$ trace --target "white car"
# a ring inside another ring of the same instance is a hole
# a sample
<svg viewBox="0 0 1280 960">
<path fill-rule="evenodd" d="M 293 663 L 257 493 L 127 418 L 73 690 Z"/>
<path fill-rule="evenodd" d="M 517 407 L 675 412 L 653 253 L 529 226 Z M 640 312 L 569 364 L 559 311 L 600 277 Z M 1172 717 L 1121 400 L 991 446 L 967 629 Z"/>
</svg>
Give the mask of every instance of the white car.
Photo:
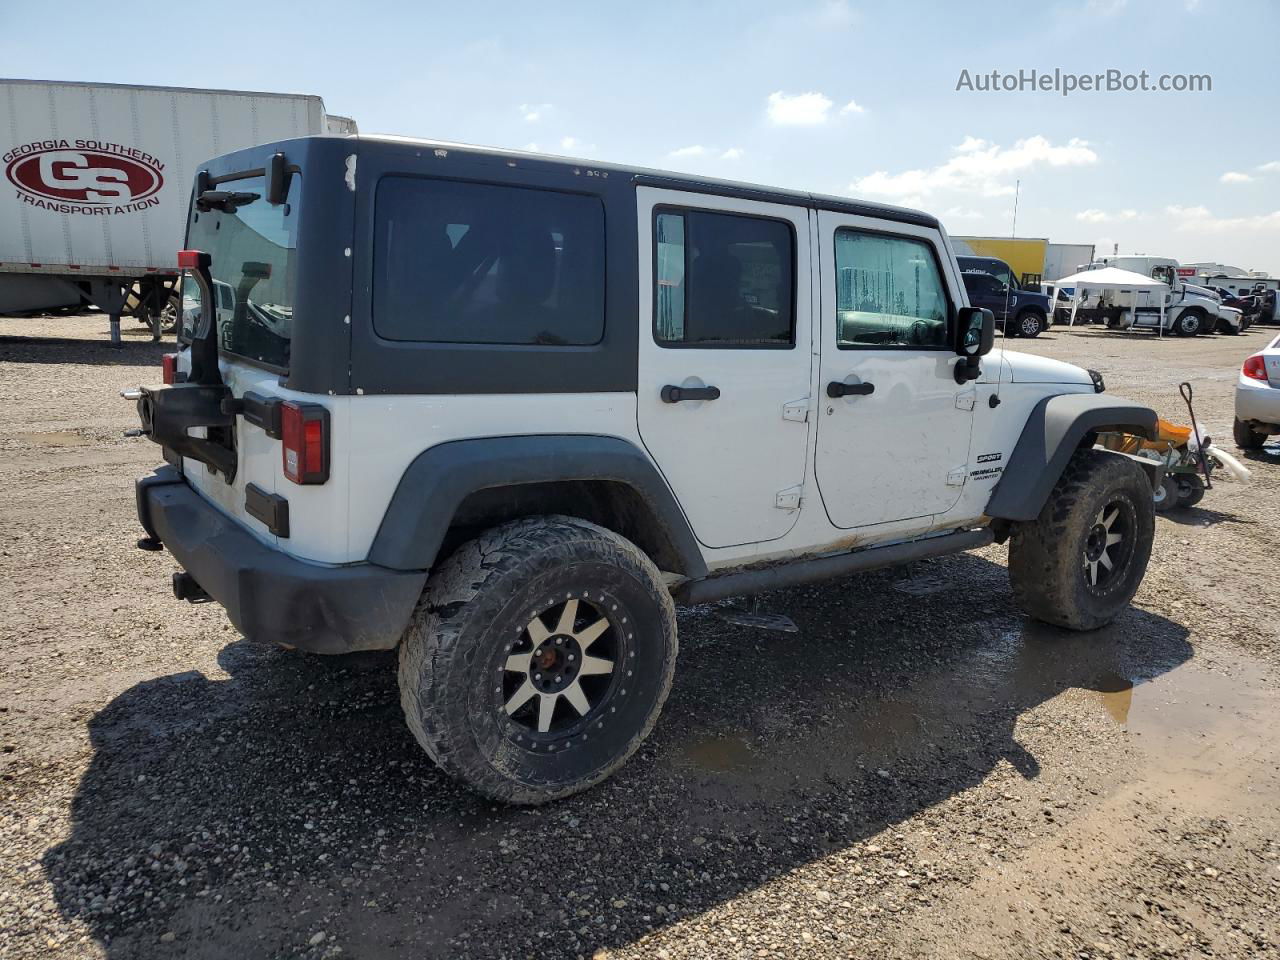
<svg viewBox="0 0 1280 960">
<path fill-rule="evenodd" d="M 178 599 L 219 601 L 246 638 L 321 654 L 399 648 L 402 703 L 410 730 L 440 767 L 493 799 L 536 804 L 592 786 L 619 767 L 651 730 L 671 686 L 677 651 L 675 604 L 700 604 L 1007 541 L 1012 597 L 1029 616 L 1070 629 L 1095 630 L 1123 612 L 1143 579 L 1154 531 L 1151 464 L 1093 446 L 1103 431 L 1155 436 L 1155 411 L 1105 393 L 1101 375 L 1047 358 L 994 349 L 994 314 L 970 303 L 949 238 L 934 216 L 897 207 L 528 154 L 397 139 L 307 137 L 212 160 L 180 261 L 201 288 L 199 334 L 182 338 L 168 386 L 134 391 L 144 431 L 169 464 L 138 483 L 142 549 L 166 549 L 183 569 L 172 581 Z M 211 321 L 219 287 L 271 302 L 275 317 L 236 308 L 219 332 Z"/>
<path fill-rule="evenodd" d="M 1263 351 L 1247 358 L 1242 365 L 1237 384 L 1235 398 L 1234 438 L 1240 448 L 1248 450 L 1260 448 L 1268 436 L 1280 434 L 1280 337 L 1276 337 Z"/>
</svg>

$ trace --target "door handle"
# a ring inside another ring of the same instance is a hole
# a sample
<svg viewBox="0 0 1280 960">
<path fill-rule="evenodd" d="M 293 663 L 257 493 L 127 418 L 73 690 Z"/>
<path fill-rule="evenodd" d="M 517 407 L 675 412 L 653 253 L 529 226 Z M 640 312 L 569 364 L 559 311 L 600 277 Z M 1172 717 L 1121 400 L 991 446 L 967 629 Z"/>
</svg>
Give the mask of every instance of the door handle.
<svg viewBox="0 0 1280 960">
<path fill-rule="evenodd" d="M 671 385 L 667 385 L 661 388 L 661 400 L 666 403 L 677 403 L 682 401 L 705 400 L 714 400 L 720 397 L 720 389 L 714 386 L 694 387 L 682 387 Z"/>
<path fill-rule="evenodd" d="M 829 398 L 838 398 L 851 395 L 863 396 L 872 394 L 876 388 L 873 383 L 865 382 L 853 384 L 848 384 L 837 381 L 833 381 L 828 384 L 826 392 Z"/>
</svg>

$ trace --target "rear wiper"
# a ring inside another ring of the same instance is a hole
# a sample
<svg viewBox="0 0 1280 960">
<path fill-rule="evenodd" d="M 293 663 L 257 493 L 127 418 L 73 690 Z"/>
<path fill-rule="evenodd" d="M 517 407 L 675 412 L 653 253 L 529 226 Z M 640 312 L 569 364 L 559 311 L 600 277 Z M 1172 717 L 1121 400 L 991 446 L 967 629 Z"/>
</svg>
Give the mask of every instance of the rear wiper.
<svg viewBox="0 0 1280 960">
<path fill-rule="evenodd" d="M 205 190 L 199 196 L 196 202 L 197 209 L 204 213 L 214 209 L 223 212 L 233 213 L 240 207 L 260 199 L 260 194 L 248 192 Z"/>
</svg>

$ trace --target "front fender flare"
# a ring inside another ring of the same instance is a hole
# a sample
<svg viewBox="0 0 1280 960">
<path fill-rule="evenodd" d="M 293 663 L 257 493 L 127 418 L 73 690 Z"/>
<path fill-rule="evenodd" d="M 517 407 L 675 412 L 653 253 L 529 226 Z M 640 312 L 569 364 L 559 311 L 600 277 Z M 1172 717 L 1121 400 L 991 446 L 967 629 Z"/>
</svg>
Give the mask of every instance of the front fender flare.
<svg viewBox="0 0 1280 960">
<path fill-rule="evenodd" d="M 1090 393 L 1057 395 L 1042 399 L 1031 412 L 1005 469 L 991 496 L 985 512 L 990 517 L 1013 521 L 1030 521 L 1037 517 L 1070 458 L 1090 434 L 1108 430 L 1117 430 L 1150 438 L 1156 436 L 1157 416 L 1153 409 L 1120 398 Z"/>
<path fill-rule="evenodd" d="M 631 487 L 643 500 L 681 562 L 683 575 L 694 578 L 707 575 L 707 567 L 690 526 L 675 497 L 651 460 L 634 444 L 617 437 L 590 435 L 540 435 L 482 438 L 445 442 L 425 450 L 407 467 L 388 506 L 369 553 L 370 562 L 395 569 L 422 570 L 431 568 L 457 509 L 468 495 L 484 489 L 554 481 L 595 480 L 612 481 Z"/>
</svg>

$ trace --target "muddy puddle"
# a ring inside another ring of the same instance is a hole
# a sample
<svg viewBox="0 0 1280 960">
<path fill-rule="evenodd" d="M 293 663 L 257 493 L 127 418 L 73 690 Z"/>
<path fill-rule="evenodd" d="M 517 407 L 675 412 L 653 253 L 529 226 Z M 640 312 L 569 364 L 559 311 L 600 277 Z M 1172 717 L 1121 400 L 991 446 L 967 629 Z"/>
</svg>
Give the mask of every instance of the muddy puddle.
<svg viewBox="0 0 1280 960">
<path fill-rule="evenodd" d="M 1210 776 L 1217 765 L 1205 762 L 1215 744 L 1231 741 L 1238 750 L 1274 717 L 1278 690 L 1260 662 L 1245 657 L 1216 655 L 1212 664 L 1199 662 L 1184 633 L 1173 632 L 1157 653 L 1137 653 L 1126 644 L 1122 626 L 1077 635 L 1032 624 L 993 633 L 990 640 L 936 671 L 919 675 L 897 690 L 871 690 L 854 675 L 821 677 L 807 691 L 808 718 L 788 711 L 785 700 L 765 717 L 758 714 L 744 729 L 688 732 L 670 756 L 672 763 L 701 776 L 706 786 L 748 787 L 769 793 L 801 781 L 910 777 L 937 765 L 966 765 L 979 780 L 1005 759 L 1030 779 L 1036 775 L 1037 761 L 1022 749 L 1016 729 L 1022 717 L 1047 708 L 1056 723 L 1078 724 L 1087 732 L 1091 709 L 1105 715 L 1123 737 L 1098 749 L 1119 749 L 1127 742 L 1149 758 L 1151 770 L 1176 772 L 1190 783 L 1199 775 Z M 1135 778 L 1146 768 L 1134 767 Z"/>
</svg>

